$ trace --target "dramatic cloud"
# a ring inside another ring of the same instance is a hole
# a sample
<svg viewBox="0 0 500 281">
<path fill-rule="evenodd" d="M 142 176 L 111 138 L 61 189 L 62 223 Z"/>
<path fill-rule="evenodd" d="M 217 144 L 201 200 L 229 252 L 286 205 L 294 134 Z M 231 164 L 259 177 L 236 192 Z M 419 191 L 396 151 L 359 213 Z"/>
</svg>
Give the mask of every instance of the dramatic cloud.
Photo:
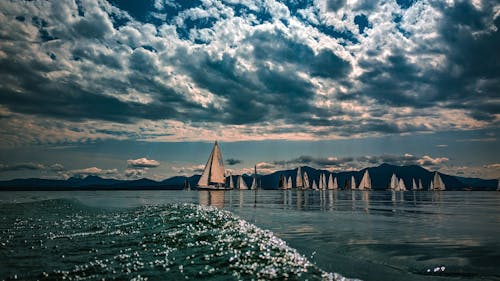
<svg viewBox="0 0 500 281">
<path fill-rule="evenodd" d="M 89 168 L 70 170 L 65 173 L 67 175 L 74 177 L 83 178 L 87 176 L 92 176 L 111 177 L 115 177 L 119 174 L 117 169 L 102 169 L 95 167 L 89 167 Z"/>
<path fill-rule="evenodd" d="M 36 163 L 28 162 L 28 163 L 6 164 L 0 164 L 0 172 L 12 171 L 33 170 L 48 171 L 52 171 L 56 172 L 64 170 L 64 166 L 60 164 L 56 164 L 50 165 L 49 166 L 38 163 Z"/>
<path fill-rule="evenodd" d="M 76 142 L 113 138 L 153 141 L 185 141 L 213 139 L 232 140 L 294 139 L 299 140 L 352 138 L 421 132 L 499 128 L 500 56 L 496 49 L 500 42 L 498 5 L 492 2 L 443 1 L 309 1 L 220 1 L 180 2 L 158 1 L 138 5 L 120 1 L 63 1 L 4 1 L 0 3 L 0 78 L 0 129 L 2 146 L 45 143 Z"/>
<path fill-rule="evenodd" d="M 150 159 L 144 158 L 140 158 L 136 159 L 133 159 L 127 160 L 127 163 L 129 167 L 140 168 L 154 168 L 159 166 L 160 164 L 158 161 Z"/>
<path fill-rule="evenodd" d="M 238 159 L 230 158 L 228 159 L 226 159 L 226 161 L 227 165 L 231 166 L 242 163 L 243 161 Z"/>
</svg>

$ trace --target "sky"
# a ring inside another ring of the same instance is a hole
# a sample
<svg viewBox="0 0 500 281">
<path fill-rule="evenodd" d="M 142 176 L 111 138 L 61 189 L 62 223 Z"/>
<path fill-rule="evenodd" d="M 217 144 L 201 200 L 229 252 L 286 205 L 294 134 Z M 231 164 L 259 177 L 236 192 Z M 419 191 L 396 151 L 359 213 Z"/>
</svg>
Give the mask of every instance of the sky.
<svg viewBox="0 0 500 281">
<path fill-rule="evenodd" d="M 214 141 L 219 141 L 227 169 L 234 174 L 250 172 L 255 164 L 262 174 L 304 165 L 335 171 L 355 170 L 381 164 L 416 165 L 454 175 L 489 178 L 500 178 L 500 36 L 500 1 L 408 0 L 324 0 L 320 1 L 232 0 L 173 1 L 169 0 L 103 0 L 17 1 L 0 1 L 0 176 L 0 180 L 31 177 L 62 179 L 92 175 L 123 179 L 151 178 L 159 181 L 172 176 L 199 174 L 207 160 Z"/>
</svg>

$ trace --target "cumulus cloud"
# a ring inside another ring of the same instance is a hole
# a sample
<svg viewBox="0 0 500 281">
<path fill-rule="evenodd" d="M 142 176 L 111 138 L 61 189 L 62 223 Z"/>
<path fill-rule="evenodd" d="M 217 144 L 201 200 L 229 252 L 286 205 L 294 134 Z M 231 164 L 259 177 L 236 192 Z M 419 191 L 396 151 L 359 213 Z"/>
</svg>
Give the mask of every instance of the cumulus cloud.
<svg viewBox="0 0 500 281">
<path fill-rule="evenodd" d="M 231 158 L 227 158 L 229 159 L 226 159 L 226 163 L 230 166 L 231 166 L 242 163 L 244 161 L 237 159 Z"/>
<path fill-rule="evenodd" d="M 66 171 L 66 173 L 65 174 L 73 177 L 82 178 L 89 176 L 111 177 L 118 175 L 118 170 L 116 169 L 103 169 L 95 167 L 90 167 L 88 168 L 81 169 L 77 169 Z"/>
<path fill-rule="evenodd" d="M 193 174 L 200 174 L 202 173 L 205 166 L 206 165 L 200 164 L 196 165 L 192 165 L 184 166 L 177 167 L 179 166 L 172 166 L 171 169 L 178 174 L 184 175 L 188 175 L 189 176 Z"/>
<path fill-rule="evenodd" d="M 266 0 L 256 3 L 251 1 L 233 2 L 203 1 L 199 3 L 162 1 L 136 9 L 125 2 L 89 1 L 66 1 L 30 2 L 3 1 L 0 5 L 0 67 L 0 109 L 2 145 L 73 142 L 107 138 L 161 141 L 202 140 L 219 134 L 223 140 L 246 139 L 334 139 L 434 131 L 491 128 L 499 125 L 500 102 L 497 93 L 500 88 L 497 47 L 499 40 L 498 6 L 484 0 L 480 8 L 466 1 L 452 2 L 426 1 L 314 1 L 308 2 Z"/>
<path fill-rule="evenodd" d="M 160 162 L 157 161 L 152 159 L 143 158 L 140 158 L 136 159 L 131 159 L 127 160 L 127 163 L 129 167 L 140 168 L 154 168 L 160 166 Z"/>
</svg>

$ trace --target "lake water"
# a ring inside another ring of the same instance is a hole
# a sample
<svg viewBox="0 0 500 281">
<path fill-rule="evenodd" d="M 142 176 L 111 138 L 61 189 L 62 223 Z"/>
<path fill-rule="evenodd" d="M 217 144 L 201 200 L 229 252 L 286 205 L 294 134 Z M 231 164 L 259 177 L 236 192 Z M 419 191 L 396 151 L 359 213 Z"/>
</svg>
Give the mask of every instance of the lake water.
<svg viewBox="0 0 500 281">
<path fill-rule="evenodd" d="M 82 280 L 112 279 L 159 280 L 200 279 L 206 280 L 265 279 L 313 280 L 330 279 L 342 280 L 342 276 L 367 280 L 500 280 L 500 192 L 476 192 L 304 191 L 243 191 L 96 191 L 48 192 L 0 192 L 0 279 L 59 279 Z"/>
</svg>

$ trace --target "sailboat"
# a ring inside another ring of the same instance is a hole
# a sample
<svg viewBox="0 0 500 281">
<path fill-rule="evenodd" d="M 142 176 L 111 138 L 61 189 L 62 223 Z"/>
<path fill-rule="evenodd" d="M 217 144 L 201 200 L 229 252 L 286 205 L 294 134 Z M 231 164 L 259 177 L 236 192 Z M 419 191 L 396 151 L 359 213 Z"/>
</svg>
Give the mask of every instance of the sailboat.
<svg viewBox="0 0 500 281">
<path fill-rule="evenodd" d="M 327 178 L 325 174 L 323 174 L 323 189 L 327 189 L 327 179 L 325 178 Z"/>
<path fill-rule="evenodd" d="M 430 191 L 433 191 L 434 189 L 434 185 L 432 180 L 431 180 L 429 188 Z"/>
<path fill-rule="evenodd" d="M 398 184 L 398 190 L 401 191 L 406 191 L 406 187 L 402 178 L 400 178 Z"/>
<path fill-rule="evenodd" d="M 441 178 L 438 172 L 436 171 L 434 175 L 434 190 L 444 190 L 446 189 L 444 183 Z"/>
<path fill-rule="evenodd" d="M 359 189 L 362 190 L 371 190 L 371 179 L 369 175 L 368 169 L 366 169 L 364 174 L 359 186 Z"/>
<path fill-rule="evenodd" d="M 328 184 L 328 188 L 329 190 L 334 189 L 333 180 L 332 174 L 329 174 Z"/>
<path fill-rule="evenodd" d="M 252 184 L 250 188 L 250 189 L 254 190 L 257 189 L 257 169 L 255 164 L 254 169 L 254 174 Z"/>
<path fill-rule="evenodd" d="M 317 181 L 313 180 L 312 187 L 313 190 L 318 190 L 318 188 L 316 184 L 316 182 Z"/>
<path fill-rule="evenodd" d="M 422 181 L 423 180 L 419 179 L 418 188 L 418 190 L 423 190 L 423 186 Z"/>
<path fill-rule="evenodd" d="M 338 184 L 336 176 L 334 179 L 333 185 L 333 189 L 338 189 Z"/>
<path fill-rule="evenodd" d="M 301 171 L 301 167 L 300 166 L 297 168 L 296 183 L 296 188 L 299 189 L 299 188 L 303 188 L 303 180 Z"/>
<path fill-rule="evenodd" d="M 324 189 L 323 182 L 323 174 L 320 174 L 320 177 L 318 182 L 319 188 L 319 190 L 323 190 Z"/>
<path fill-rule="evenodd" d="M 191 188 L 188 178 L 186 178 L 184 183 L 183 188 L 185 190 L 190 190 Z"/>
<path fill-rule="evenodd" d="M 229 187 L 230 189 L 234 189 L 234 184 L 232 175 L 230 173 L 229 178 Z"/>
<path fill-rule="evenodd" d="M 417 186 L 414 178 L 412 178 L 412 190 L 417 190 Z"/>
<path fill-rule="evenodd" d="M 238 178 L 237 182 L 238 188 L 238 189 L 243 190 L 247 190 L 248 188 L 248 187 L 243 179 L 241 175 L 239 175 Z"/>
<path fill-rule="evenodd" d="M 203 172 L 199 180 L 197 185 L 199 189 L 206 189 L 213 190 L 228 189 L 225 185 L 225 171 L 221 151 L 216 140 L 211 153 L 206 164 Z"/>
<path fill-rule="evenodd" d="M 356 189 L 356 182 L 354 176 L 351 176 L 351 189 Z"/>
<path fill-rule="evenodd" d="M 396 173 L 393 173 L 391 179 L 389 189 L 394 190 L 398 190 L 398 179 L 395 174 Z"/>
<path fill-rule="evenodd" d="M 292 180 L 291 176 L 289 176 L 287 184 L 287 189 L 292 189 L 292 183 L 293 185 Z"/>
<path fill-rule="evenodd" d="M 286 181 L 286 177 L 282 174 L 280 174 L 278 186 L 279 189 L 285 189 L 287 188 Z"/>
<path fill-rule="evenodd" d="M 304 189 L 308 189 L 310 188 L 310 184 L 307 172 L 304 172 L 303 180 L 304 188 Z"/>
</svg>

